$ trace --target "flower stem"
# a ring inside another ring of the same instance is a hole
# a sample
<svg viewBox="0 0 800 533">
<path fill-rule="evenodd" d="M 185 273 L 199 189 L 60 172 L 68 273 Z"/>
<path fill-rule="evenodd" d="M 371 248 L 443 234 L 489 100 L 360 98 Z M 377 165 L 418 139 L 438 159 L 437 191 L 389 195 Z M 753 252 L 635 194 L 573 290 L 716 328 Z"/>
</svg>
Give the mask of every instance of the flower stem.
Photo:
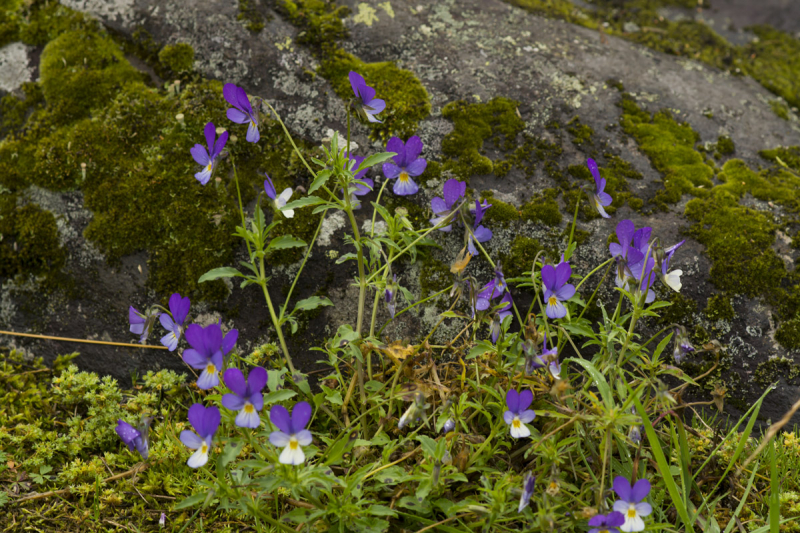
<svg viewBox="0 0 800 533">
<path fill-rule="evenodd" d="M 275 327 L 287 366 L 292 374 L 294 374 L 295 370 L 287 347 L 282 332 L 281 325 L 275 313 L 274 309 L 266 284 L 264 258 L 261 256 L 260 263 L 260 274 L 261 284 L 272 322 Z"/>
<path fill-rule="evenodd" d="M 567 248 L 568 250 L 572 242 L 576 225 L 578 212 L 580 204 L 581 197 L 580 194 L 576 201 L 576 205 L 572 224 L 568 244 Z"/>
<path fill-rule="evenodd" d="M 311 242 L 307 246 L 307 250 L 300 267 L 294 278 L 283 307 L 280 313 L 279 320 L 283 319 L 294 289 L 302 271 L 311 253 L 312 248 L 320 232 L 326 213 L 323 213 Z"/>
</svg>

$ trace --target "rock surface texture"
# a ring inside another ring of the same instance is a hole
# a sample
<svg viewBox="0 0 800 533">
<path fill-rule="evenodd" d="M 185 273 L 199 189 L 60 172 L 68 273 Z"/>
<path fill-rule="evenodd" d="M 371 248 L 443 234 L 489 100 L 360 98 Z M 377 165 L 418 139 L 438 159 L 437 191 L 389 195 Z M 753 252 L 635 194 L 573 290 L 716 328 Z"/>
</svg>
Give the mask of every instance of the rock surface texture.
<svg viewBox="0 0 800 533">
<path fill-rule="evenodd" d="M 681 295 L 660 293 L 674 304 L 646 328 L 651 334 L 673 322 L 687 326 L 697 346 L 717 338 L 725 348 L 703 394 L 726 387 L 725 411 L 737 416 L 775 382 L 761 416 L 777 420 L 800 395 L 800 294 L 797 289 L 799 178 L 762 151 L 800 145 L 800 124 L 790 98 L 779 98 L 767 84 L 691 57 L 666 54 L 612 32 L 560 20 L 500 0 L 384 1 L 339 1 L 349 37 L 337 39 L 337 48 L 366 63 L 392 61 L 415 76 L 430 96 L 430 111 L 415 130 L 425 144 L 424 157 L 441 163 L 422 176 L 416 223 L 425 224 L 429 203 L 449 176 L 464 179 L 477 195 L 492 195 L 497 207 L 512 206 L 505 219 L 488 220 L 495 236 L 486 249 L 517 274 L 529 269 L 537 248 L 551 251 L 565 246 L 578 185 L 588 183 L 584 164 L 589 156 L 615 176 L 619 198 L 608 221 L 581 210 L 578 225 L 584 238 L 572 263 L 573 271 L 585 273 L 608 257 L 607 241 L 619 220 L 630 217 L 637 226 L 649 225 L 666 246 L 687 238 L 672 264 L 684 271 Z M 186 42 L 194 49 L 194 75 L 236 84 L 272 103 L 295 135 L 312 147 L 321 144 L 331 130 L 346 131 L 345 106 L 332 81 L 317 73 L 333 48 L 306 42 L 309 31 L 283 2 L 251 1 L 246 8 L 231 0 L 124 0 L 113 2 L 63 0 L 66 6 L 98 17 L 119 42 L 139 43 L 126 50 L 125 58 L 159 85 L 168 74 L 150 69 L 147 54 L 135 52 Z M 109 260 L 107 249 L 84 232 L 96 215 L 83 202 L 83 185 L 64 187 L 18 186 L 17 207 L 34 204 L 54 214 L 68 283 L 43 289 L 41 278 L 21 272 L 5 272 L 0 309 L 0 329 L 127 342 L 127 308 L 169 298 L 152 284 L 153 252 L 144 248 Z M 346 253 L 344 216 L 329 214 L 322 226 L 322 245 L 315 249 L 299 286 L 298 298 L 323 293 L 334 302 L 289 339 L 301 367 L 311 369 L 317 356 L 308 349 L 355 315 L 354 264 L 334 265 L 330 252 Z M 123 379 L 153 367 L 181 368 L 177 354 L 153 350 L 87 346 L 3 337 L 48 360 L 60 353 L 81 350 L 78 365 Z M 240 347 L 247 351 L 273 339 L 269 318 L 256 290 L 234 288 L 226 297 L 191 294 L 199 321 L 219 320 L 240 330 Z M 782 15 L 794 2 L 717 1 L 708 12 L 667 5 L 663 15 L 674 20 L 704 18 L 711 27 L 746 44 L 756 36 L 740 27 L 757 5 L 759 20 L 791 34 L 799 18 Z M 462 233 L 436 236 L 440 246 L 416 264 L 402 265 L 401 281 L 418 297 L 449 285 L 447 268 L 463 244 Z M 42 47 L 12 42 L 0 50 L 0 71 L 0 90 L 20 95 L 24 81 L 37 79 Z M 407 314 L 383 330 L 388 340 L 415 338 L 437 321 L 435 302 L 430 309 Z M 354 125 L 354 138 L 363 156 L 385 144 L 364 125 Z M 275 297 L 298 267 L 297 257 L 273 268 Z M 704 351 L 682 367 L 693 376 L 711 368 L 714 355 Z M 283 178 L 287 186 L 308 186 L 308 175 L 296 165 Z M 599 301 L 612 309 L 618 298 L 610 285 L 600 290 Z M 186 187 L 195 187 L 189 153 L 168 155 L 184 158 Z M 554 202 L 561 216 L 541 216 L 534 206 Z M 798 171 L 800 155 L 780 152 L 780 159 Z M 475 274 L 488 280 L 491 268 L 474 260 Z M 458 146 L 477 142 L 478 154 L 473 157 Z M 361 210 L 359 224 L 368 223 L 369 210 Z M 244 251 L 236 248 L 227 259 L 240 259 Z M 3 230 L 8 244 L 14 230 Z M 254 20 L 264 28 L 247 29 Z M 531 296 L 519 295 L 525 307 Z M 389 319 L 382 309 L 379 322 Z"/>
</svg>

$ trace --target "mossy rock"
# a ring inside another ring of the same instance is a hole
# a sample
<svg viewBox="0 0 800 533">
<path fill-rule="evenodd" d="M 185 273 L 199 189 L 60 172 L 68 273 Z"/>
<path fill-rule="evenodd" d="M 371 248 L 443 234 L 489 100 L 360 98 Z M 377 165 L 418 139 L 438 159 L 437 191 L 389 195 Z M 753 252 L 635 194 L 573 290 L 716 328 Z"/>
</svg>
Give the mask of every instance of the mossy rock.
<svg viewBox="0 0 800 533">
<path fill-rule="evenodd" d="M 710 320 L 724 320 L 729 321 L 733 320 L 735 316 L 735 312 L 731 303 L 731 298 L 725 294 L 715 294 L 708 298 L 707 304 L 704 313 L 708 318 Z"/>
<path fill-rule="evenodd" d="M 541 223 L 545 225 L 554 227 L 560 225 L 562 218 L 559 204 L 557 200 L 558 190 L 550 188 L 536 194 L 525 204 L 521 207 L 521 219 Z"/>
<path fill-rule="evenodd" d="M 576 116 L 567 123 L 567 131 L 571 134 L 573 143 L 578 146 L 586 144 L 592 144 L 592 137 L 594 134 L 594 130 L 589 126 L 581 122 L 579 117 Z"/>
<path fill-rule="evenodd" d="M 530 272 L 536 255 L 540 252 L 545 251 L 545 249 L 538 240 L 522 235 L 517 235 L 511 243 L 511 249 L 509 253 L 501 257 L 504 273 L 508 278 L 521 276 L 526 272 Z"/>
<path fill-rule="evenodd" d="M 177 43 L 172 45 L 168 45 L 162 48 L 158 55 L 159 61 L 163 67 L 176 74 L 192 70 L 194 61 L 194 50 L 191 45 L 184 43 Z"/>
<path fill-rule="evenodd" d="M 512 205 L 494 198 L 492 191 L 483 191 L 481 194 L 481 201 L 486 201 L 491 204 L 491 208 L 487 210 L 483 219 L 484 223 L 490 226 L 498 224 L 505 226 L 514 221 L 520 219 L 520 214 L 516 207 Z"/>
<path fill-rule="evenodd" d="M 800 350 L 800 316 L 787 321 L 781 324 L 776 332 L 775 338 L 779 342 L 786 348 L 790 350 Z"/>
<path fill-rule="evenodd" d="M 16 207 L 16 195 L 2 194 L 0 198 L 0 234 L 3 238 L 0 242 L 0 276 L 9 277 L 24 275 L 45 276 L 53 279 L 64 265 L 67 253 L 61 245 L 56 221 L 54 215 L 38 206 L 31 204 L 20 207 Z"/>
</svg>

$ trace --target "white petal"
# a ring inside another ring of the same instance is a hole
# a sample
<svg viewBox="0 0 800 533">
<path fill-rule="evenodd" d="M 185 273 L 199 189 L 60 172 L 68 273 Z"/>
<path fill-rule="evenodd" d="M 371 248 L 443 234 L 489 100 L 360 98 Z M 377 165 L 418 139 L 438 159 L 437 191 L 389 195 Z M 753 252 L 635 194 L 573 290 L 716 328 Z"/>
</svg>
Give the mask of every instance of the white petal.
<svg viewBox="0 0 800 533">
<path fill-rule="evenodd" d="M 260 424 L 260 419 L 259 414 L 255 411 L 248 413 L 243 409 L 239 411 L 239 412 L 235 420 L 235 424 L 240 427 L 257 428 Z"/>
<path fill-rule="evenodd" d="M 275 199 L 278 208 L 285 206 L 292 195 L 292 188 L 287 188 Z"/>
<path fill-rule="evenodd" d="M 203 466 L 207 463 L 208 459 L 208 451 L 203 451 L 202 445 L 189 459 L 186 464 L 192 468 L 198 468 Z"/>
<path fill-rule="evenodd" d="M 682 284 L 679 277 L 683 274 L 682 270 L 675 270 L 670 272 L 665 276 L 665 280 L 668 286 L 677 292 L 681 292 L 680 291 Z"/>
<path fill-rule="evenodd" d="M 308 430 L 302 430 L 296 434 L 296 438 L 298 439 L 298 443 L 302 446 L 307 446 L 311 444 L 313 439 L 311 432 Z"/>
<path fill-rule="evenodd" d="M 513 438 L 523 438 L 528 437 L 531 435 L 530 431 L 526 425 L 521 423 L 519 427 L 516 427 L 512 424 L 510 427 L 510 433 Z"/>
<path fill-rule="evenodd" d="M 283 215 L 287 218 L 293 218 L 295 213 L 294 210 L 288 209 L 290 210 L 282 210 Z"/>
<path fill-rule="evenodd" d="M 645 525 L 643 519 L 637 515 L 637 516 L 631 518 L 626 515 L 626 521 L 620 528 L 621 531 L 628 533 L 642 531 L 645 529 Z"/>
<path fill-rule="evenodd" d="M 282 464 L 298 465 L 304 463 L 305 457 L 301 447 L 298 446 L 297 448 L 293 450 L 290 445 L 285 447 L 279 458 L 279 462 Z"/>
</svg>

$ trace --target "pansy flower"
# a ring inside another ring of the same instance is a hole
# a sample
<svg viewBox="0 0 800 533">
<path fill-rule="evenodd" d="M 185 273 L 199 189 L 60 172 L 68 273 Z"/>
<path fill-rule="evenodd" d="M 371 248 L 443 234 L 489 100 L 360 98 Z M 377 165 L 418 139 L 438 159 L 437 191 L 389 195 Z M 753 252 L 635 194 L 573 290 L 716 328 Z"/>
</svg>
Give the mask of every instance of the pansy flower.
<svg viewBox="0 0 800 533">
<path fill-rule="evenodd" d="M 373 116 L 385 110 L 386 105 L 384 100 L 375 98 L 376 92 L 374 88 L 369 86 L 361 75 L 351 70 L 349 76 L 350 83 L 355 95 L 355 105 L 359 116 L 368 121 L 374 123 L 382 122 Z"/>
<path fill-rule="evenodd" d="M 201 171 L 196 173 L 195 177 L 202 185 L 206 185 L 210 179 L 216 167 L 229 135 L 227 131 L 223 132 L 217 140 L 216 135 L 216 129 L 213 123 L 210 122 L 205 125 L 204 133 L 207 144 L 207 149 L 200 144 L 196 144 L 190 151 L 191 154 L 195 161 L 203 167 Z"/>
<path fill-rule="evenodd" d="M 676 363 L 680 364 L 685 356 L 695 351 L 694 347 L 689 340 L 688 334 L 684 326 L 678 326 L 675 331 L 675 345 L 673 355 Z"/>
<path fill-rule="evenodd" d="M 260 424 L 260 418 L 258 413 L 263 407 L 263 397 L 261 392 L 266 384 L 267 380 L 267 371 L 260 367 L 256 367 L 250 371 L 246 381 L 240 369 L 230 367 L 223 375 L 224 384 L 233 392 L 223 395 L 221 402 L 228 409 L 239 412 L 235 420 L 235 424 L 240 427 L 257 428 Z"/>
<path fill-rule="evenodd" d="M 519 504 L 518 511 L 520 513 L 528 506 L 531 498 L 533 496 L 536 478 L 537 477 L 530 472 L 529 471 L 526 475 L 523 486 L 523 489 Z"/>
<path fill-rule="evenodd" d="M 544 294 L 544 298 L 546 305 L 545 313 L 549 319 L 557 319 L 565 317 L 567 313 L 566 307 L 562 303 L 573 297 L 575 293 L 575 287 L 568 283 L 571 276 L 571 266 L 566 262 L 562 262 L 555 267 L 548 265 L 543 266 L 541 270 L 541 275 L 542 283 L 545 289 Z"/>
<path fill-rule="evenodd" d="M 505 281 L 501 263 L 498 261 L 494 272 L 495 276 L 491 281 L 484 286 L 477 296 L 476 309 L 480 311 L 489 309 L 491 300 L 502 296 L 507 289 L 507 283 Z"/>
<path fill-rule="evenodd" d="M 182 431 L 180 437 L 181 442 L 189 448 L 196 450 L 186 463 L 192 468 L 197 468 L 201 467 L 207 463 L 210 450 L 213 442 L 213 438 L 219 426 L 221 415 L 219 409 L 214 406 L 205 408 L 202 404 L 196 403 L 189 408 L 188 415 L 188 419 L 195 431 L 185 430 Z"/>
<path fill-rule="evenodd" d="M 431 200 L 431 207 L 435 217 L 429 220 L 435 226 L 447 219 L 451 214 L 458 201 L 465 197 L 466 189 L 466 184 L 455 179 L 448 179 L 443 186 L 443 198 L 435 197 Z M 440 231 L 449 232 L 452 230 L 452 223 L 446 226 L 438 228 Z"/>
<path fill-rule="evenodd" d="M 140 336 L 140 341 L 143 345 L 148 338 L 156 319 L 158 318 L 161 312 L 154 308 L 149 309 L 146 313 L 142 313 L 131 306 L 129 308 L 129 316 L 130 332 Z"/>
<path fill-rule="evenodd" d="M 637 285 L 636 289 L 639 295 L 646 293 L 645 303 L 650 303 L 655 300 L 655 293 L 651 288 L 657 277 L 654 271 L 655 259 L 651 257 L 647 257 L 647 262 L 643 261 L 632 267 L 634 276 L 637 281 Z"/>
<path fill-rule="evenodd" d="M 387 283 L 384 293 L 384 300 L 386 304 L 392 319 L 394 318 L 396 309 L 397 278 L 396 274 L 394 274 L 392 282 Z"/>
<path fill-rule="evenodd" d="M 170 314 L 164 313 L 160 314 L 160 321 L 162 326 L 169 332 L 161 338 L 161 343 L 169 349 L 169 351 L 173 351 L 177 348 L 178 342 L 183 332 L 184 323 L 188 314 L 190 306 L 190 301 L 189 297 L 182 298 L 180 294 L 176 293 L 171 295 L 169 302 Z"/>
<path fill-rule="evenodd" d="M 625 517 L 621 512 L 613 511 L 607 515 L 598 514 L 589 519 L 588 525 L 593 527 L 588 533 L 619 533 L 619 527 L 622 526 L 625 521 Z"/>
<path fill-rule="evenodd" d="M 514 438 L 522 438 L 530 436 L 531 432 L 526 425 L 535 419 L 535 411 L 527 409 L 532 402 L 533 396 L 532 392 L 527 389 L 519 393 L 515 389 L 511 389 L 507 392 L 506 399 L 507 409 L 504 413 L 504 420 L 506 424 L 510 426 L 510 435 Z"/>
<path fill-rule="evenodd" d="M 212 323 L 204 328 L 196 324 L 191 324 L 187 329 L 185 335 L 191 347 L 183 352 L 183 361 L 193 368 L 203 371 L 197 381 L 197 386 L 201 389 L 209 389 L 219 385 L 219 378 L 218 373 L 223 365 L 224 358 L 233 348 L 238 337 L 238 331 L 234 328 L 223 337 L 220 325 L 216 323 Z"/>
<path fill-rule="evenodd" d="M 419 137 L 415 135 L 409 138 L 405 144 L 399 137 L 393 137 L 387 142 L 386 152 L 394 152 L 398 155 L 393 156 L 393 162 L 387 162 L 383 164 L 383 172 L 387 179 L 396 179 L 392 189 L 394 193 L 401 196 L 412 195 L 419 191 L 419 187 L 412 178 L 419 176 L 423 173 L 428 162 L 419 156 L 422 151 L 423 144 Z"/>
<path fill-rule="evenodd" d="M 270 434 L 269 440 L 274 446 L 284 448 L 279 458 L 280 464 L 301 465 L 305 460 L 305 455 L 301 447 L 310 445 L 312 441 L 312 433 L 305 428 L 311 418 L 312 410 L 308 403 L 303 401 L 296 404 L 291 415 L 284 406 L 276 405 L 270 409 L 270 420 L 278 429 Z"/>
<path fill-rule="evenodd" d="M 503 320 L 507 317 L 512 315 L 512 308 L 513 304 L 510 292 L 506 292 L 504 297 L 499 303 L 501 307 L 495 312 L 491 323 L 490 328 L 492 343 L 495 344 L 500 335 Z"/>
<path fill-rule="evenodd" d="M 608 206 L 612 203 L 612 199 L 610 195 L 604 192 L 606 184 L 606 180 L 601 177 L 596 163 L 593 159 L 589 158 L 587 164 L 594 178 L 596 187 L 595 192 L 590 194 L 593 205 L 600 215 L 604 218 L 610 218 L 610 217 L 603 208 Z"/>
<path fill-rule="evenodd" d="M 452 418 L 448 418 L 444 423 L 442 429 L 442 433 L 446 434 L 455 430 L 455 426 L 456 426 L 455 422 Z"/>
<path fill-rule="evenodd" d="M 468 239 L 467 247 L 471 256 L 478 256 L 478 251 L 474 243 L 474 241 L 481 243 L 488 242 L 493 236 L 492 231 L 480 224 L 481 221 L 486 211 L 492 204 L 481 204 L 480 201 L 476 200 L 475 205 L 475 218 L 472 231 L 467 231 Z"/>
<path fill-rule="evenodd" d="M 560 379 L 561 366 L 558 357 L 557 347 L 548 348 L 547 335 L 545 332 L 542 346 L 543 352 L 529 357 L 526 362 L 526 374 L 531 374 L 533 370 L 547 366 L 552 376 L 556 379 Z"/>
<path fill-rule="evenodd" d="M 255 112 L 244 89 L 233 84 L 229 83 L 224 85 L 223 90 L 223 95 L 226 101 L 234 107 L 227 110 L 227 118 L 233 122 L 239 124 L 248 124 L 246 139 L 249 142 L 255 143 L 259 141 L 260 137 L 258 126 L 259 122 L 257 109 Z"/>
<path fill-rule="evenodd" d="M 149 438 L 148 440 L 149 427 L 152 417 L 143 417 L 137 429 L 130 424 L 120 419 L 118 420 L 118 424 L 115 429 L 116 432 L 121 439 L 128 447 L 130 451 L 136 449 L 143 459 L 147 460 L 149 452 Z"/>
<path fill-rule="evenodd" d="M 683 273 L 680 269 L 669 271 L 669 265 L 676 250 L 686 242 L 684 240 L 664 250 L 664 258 L 661 264 L 661 269 L 660 276 L 664 284 L 676 292 L 680 292 L 682 285 L 680 277 Z"/>
<path fill-rule="evenodd" d="M 625 219 L 619 222 L 616 228 L 616 234 L 618 239 L 618 243 L 610 243 L 609 250 L 611 254 L 617 261 L 617 270 L 616 283 L 618 287 L 623 287 L 629 278 L 634 277 L 630 266 L 641 262 L 644 256 L 637 248 L 631 246 L 632 241 L 636 233 L 634 223 L 630 220 Z"/>
<path fill-rule="evenodd" d="M 287 218 L 293 218 L 294 214 L 294 210 L 290 209 L 286 210 L 283 209 L 286 205 L 292 195 L 292 189 L 288 187 L 279 195 L 276 194 L 276 190 L 270 177 L 265 174 L 266 179 L 264 182 L 264 188 L 267 195 L 271 200 L 275 208 L 283 214 Z"/>
<path fill-rule="evenodd" d="M 625 518 L 624 522 L 619 529 L 624 532 L 628 533 L 641 531 L 645 529 L 643 518 L 651 514 L 652 508 L 650 504 L 643 501 L 649 493 L 651 487 L 649 481 L 645 479 L 638 480 L 632 487 L 626 478 L 619 476 L 613 480 L 613 488 L 620 499 L 615 502 L 613 506 L 614 511 L 621 513 Z"/>
</svg>

